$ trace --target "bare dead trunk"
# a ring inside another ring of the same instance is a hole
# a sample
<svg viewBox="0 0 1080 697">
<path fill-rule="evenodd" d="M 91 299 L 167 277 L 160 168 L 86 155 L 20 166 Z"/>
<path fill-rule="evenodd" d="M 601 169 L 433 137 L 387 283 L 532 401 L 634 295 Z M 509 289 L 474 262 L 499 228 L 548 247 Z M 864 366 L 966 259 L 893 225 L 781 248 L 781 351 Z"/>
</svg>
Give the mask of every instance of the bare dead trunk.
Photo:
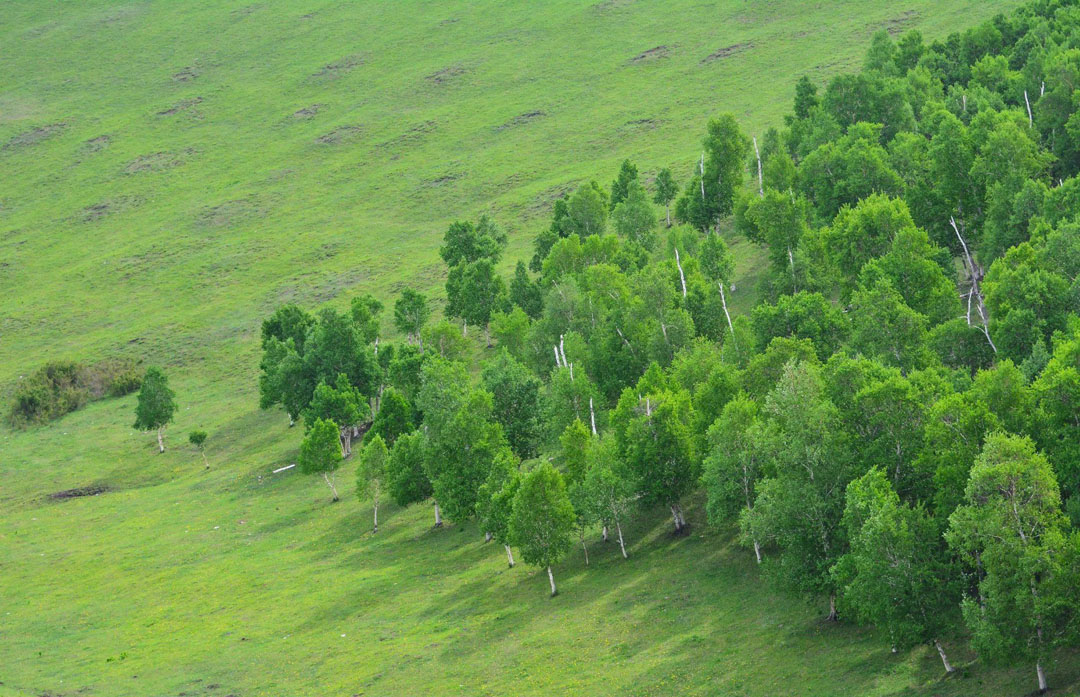
<svg viewBox="0 0 1080 697">
<path fill-rule="evenodd" d="M 331 490 L 333 495 L 332 501 L 337 502 L 339 498 L 333 478 L 329 476 L 324 471 L 323 475 L 324 479 Z"/>
<path fill-rule="evenodd" d="M 935 639 L 933 643 L 938 652 L 947 673 L 953 673 L 954 669 L 951 665 L 939 640 Z"/>
<path fill-rule="evenodd" d="M 509 568 L 513 568 L 515 564 L 510 545 L 504 545 L 507 555 Z"/>
<path fill-rule="evenodd" d="M 557 596 L 557 591 L 554 579 L 552 570 L 549 565 L 547 568 L 551 590 L 551 597 Z"/>
<path fill-rule="evenodd" d="M 434 504 L 435 528 L 442 527 L 443 524 L 441 516 L 441 511 L 439 505 L 436 500 Z"/>
<path fill-rule="evenodd" d="M 831 593 L 829 597 L 829 613 L 826 619 L 828 621 L 834 622 L 838 621 L 838 616 L 836 608 L 836 597 L 835 593 Z"/>
<path fill-rule="evenodd" d="M 1036 666 L 1039 689 L 1038 690 L 1040 694 L 1046 693 L 1048 689 L 1048 685 L 1045 673 L 1043 668 L 1041 662 L 1037 662 Z"/>
<path fill-rule="evenodd" d="M 164 426 L 157 428 L 157 440 L 159 447 L 159 454 L 164 453 L 165 449 L 163 442 L 163 436 Z"/>
<path fill-rule="evenodd" d="M 624 559 L 629 558 L 625 547 L 623 535 L 621 529 L 621 525 L 617 518 L 616 521 L 616 526 L 620 548 Z"/>
</svg>

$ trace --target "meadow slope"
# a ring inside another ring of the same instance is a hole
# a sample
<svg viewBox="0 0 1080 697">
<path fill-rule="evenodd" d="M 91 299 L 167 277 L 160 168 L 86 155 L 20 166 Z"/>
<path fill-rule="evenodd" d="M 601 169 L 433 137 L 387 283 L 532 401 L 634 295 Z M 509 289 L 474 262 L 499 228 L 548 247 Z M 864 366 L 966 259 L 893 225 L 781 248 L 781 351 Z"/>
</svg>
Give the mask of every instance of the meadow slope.
<svg viewBox="0 0 1080 697">
<path fill-rule="evenodd" d="M 821 608 L 763 590 L 751 557 L 728 532 L 708 530 L 700 504 L 690 507 L 691 537 L 671 539 L 662 514 L 643 516 L 628 529 L 631 559 L 596 540 L 588 570 L 576 554 L 558 568 L 561 595 L 547 599 L 545 578 L 519 564 L 513 571 L 473 525 L 430 529 L 430 507 L 389 508 L 377 537 L 369 533 L 368 511 L 352 496 L 353 463 L 338 474 L 344 502 L 332 506 L 321 481 L 269 471 L 295 460 L 300 436 L 281 413 L 257 410 L 258 325 L 281 302 L 343 305 L 359 291 L 389 299 L 407 283 L 442 298 L 441 235 L 450 220 L 491 212 L 512 232 L 507 265 L 524 255 L 556 196 L 593 177 L 606 184 L 627 156 L 648 176 L 665 165 L 685 179 L 708 115 L 731 110 L 750 134 L 779 123 L 802 73 L 818 81 L 856 67 L 874 30 L 917 28 L 933 39 L 1020 4 L 1011 0 L 743 1 L 649 3 L 609 0 L 597 3 L 225 3 L 6 3 L 0 15 L 0 395 L 47 359 L 95 360 L 121 354 L 167 367 L 181 407 L 162 456 L 151 436 L 132 431 L 134 397 L 99 402 L 46 426 L 0 433 L 0 695 L 405 695 L 409 694 L 964 695 L 1027 693 L 1034 675 L 988 668 L 951 642 L 961 674 L 944 682 L 932 651 L 890 654 L 887 640 L 871 631 L 819 622 Z M 733 239 L 739 264 L 737 309 L 748 309 L 760 251 Z M 1080 662 L 1065 654 L 1049 674 L 1060 695 L 1080 688 Z M 183 438 L 194 427 L 208 430 L 209 471 Z M 99 485 L 102 495 L 57 500 L 50 493 Z"/>
</svg>

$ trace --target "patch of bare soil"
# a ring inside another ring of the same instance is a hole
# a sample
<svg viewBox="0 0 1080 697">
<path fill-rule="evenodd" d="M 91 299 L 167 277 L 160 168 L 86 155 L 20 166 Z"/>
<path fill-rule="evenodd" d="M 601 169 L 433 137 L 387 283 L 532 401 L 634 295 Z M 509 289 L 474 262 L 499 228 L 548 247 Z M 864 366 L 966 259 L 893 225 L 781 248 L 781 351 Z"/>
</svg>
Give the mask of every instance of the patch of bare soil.
<svg viewBox="0 0 1080 697">
<path fill-rule="evenodd" d="M 437 122 L 428 120 L 411 127 L 402 134 L 376 146 L 381 149 L 394 150 L 401 148 L 406 148 L 419 142 L 423 139 L 425 135 L 434 131 L 437 127 Z"/>
<path fill-rule="evenodd" d="M 870 28 L 872 34 L 884 28 L 890 35 L 897 35 L 901 33 L 909 26 L 916 23 L 920 18 L 920 13 L 916 10 L 908 10 L 893 18 L 871 24 Z"/>
<path fill-rule="evenodd" d="M 157 113 L 158 116 L 163 116 L 174 115 L 191 110 L 203 101 L 203 97 L 195 97 L 182 100 L 171 107 Z"/>
<path fill-rule="evenodd" d="M 345 125 L 337 128 L 316 138 L 316 142 L 321 144 L 336 145 L 349 142 L 359 137 L 362 131 L 361 127 L 356 125 Z"/>
<path fill-rule="evenodd" d="M 593 5 L 591 9 L 596 12 L 601 14 L 627 7 L 632 4 L 636 0 L 603 0 Z"/>
<path fill-rule="evenodd" d="M 314 104 L 296 111 L 290 116 L 294 119 L 299 120 L 307 120 L 312 118 L 318 114 L 321 109 L 326 105 L 323 104 Z"/>
<path fill-rule="evenodd" d="M 536 119 L 545 117 L 546 113 L 540 110 L 533 110 L 516 116 L 508 121 L 494 128 L 497 133 L 508 129 L 525 125 Z"/>
<path fill-rule="evenodd" d="M 217 205 L 203 208 L 197 216 L 197 221 L 201 226 L 209 228 L 221 228 L 230 227 L 252 218 L 259 217 L 264 214 L 264 210 L 254 198 L 247 198 L 230 200 Z"/>
<path fill-rule="evenodd" d="M 63 131 L 66 127 L 66 123 L 56 123 L 38 127 L 13 136 L 0 150 L 6 151 L 19 149 L 36 144 L 56 135 Z"/>
<path fill-rule="evenodd" d="M 200 73 L 194 66 L 187 66 L 172 75 L 172 79 L 179 82 L 189 82 L 199 77 Z"/>
<path fill-rule="evenodd" d="M 634 64 L 655 60 L 668 57 L 671 53 L 671 48 L 665 45 L 660 45 L 643 52 L 629 59 L 629 63 Z"/>
<path fill-rule="evenodd" d="M 108 492 L 110 490 L 107 485 L 96 484 L 59 491 L 49 494 L 49 498 L 56 500 L 64 500 L 82 497 L 93 496 Z"/>
<path fill-rule="evenodd" d="M 721 48 L 702 59 L 701 64 L 709 63 L 718 60 L 722 60 L 754 48 L 754 42 L 743 42 Z"/>
<path fill-rule="evenodd" d="M 356 67 L 364 64 L 364 57 L 359 54 L 354 54 L 342 58 L 334 62 L 323 66 L 315 75 L 315 77 L 322 78 L 335 78 L 340 77 L 346 74 Z"/>
<path fill-rule="evenodd" d="M 426 76 L 425 79 L 434 84 L 439 85 L 443 84 L 469 73 L 468 69 L 459 64 L 456 64 L 442 69 Z"/>
<path fill-rule="evenodd" d="M 130 196 L 120 196 L 112 199 L 107 199 L 95 204 L 83 208 L 77 216 L 82 222 L 87 223 L 93 222 L 106 216 L 134 208 L 140 205 L 144 201 L 140 197 Z"/>
<path fill-rule="evenodd" d="M 106 134 L 104 135 L 98 136 L 85 141 L 84 146 L 84 150 L 88 152 L 97 152 L 106 148 L 111 144 L 111 136 Z"/>
<path fill-rule="evenodd" d="M 189 156 L 195 153 L 189 149 L 181 153 L 159 152 L 139 156 L 125 166 L 122 173 L 133 174 L 144 172 L 161 171 L 185 164 L 184 156 Z"/>
<path fill-rule="evenodd" d="M 423 183 L 427 186 L 441 186 L 452 182 L 462 178 L 465 174 L 458 172 L 452 172 L 433 179 L 427 180 Z"/>
</svg>

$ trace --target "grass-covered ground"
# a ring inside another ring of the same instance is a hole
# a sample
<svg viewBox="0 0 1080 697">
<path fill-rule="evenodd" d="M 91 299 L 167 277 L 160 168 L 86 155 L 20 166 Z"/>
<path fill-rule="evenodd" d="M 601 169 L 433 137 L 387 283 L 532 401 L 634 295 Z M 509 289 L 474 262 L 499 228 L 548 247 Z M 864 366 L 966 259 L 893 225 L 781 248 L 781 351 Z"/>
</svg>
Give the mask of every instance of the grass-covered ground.
<svg viewBox="0 0 1080 697">
<path fill-rule="evenodd" d="M 152 436 L 132 432 L 133 397 L 99 402 L 47 426 L 17 432 L 0 426 L 0 695 L 399 695 L 422 694 L 956 695 L 1025 694 L 1035 682 L 1033 670 L 999 671 L 975 662 L 957 639 L 948 644 L 963 674 L 944 683 L 933 651 L 891 654 L 886 638 L 846 625 L 823 625 L 819 608 L 764 590 L 749 554 L 734 545 L 730 531 L 708 532 L 699 506 L 691 507 L 692 537 L 670 539 L 663 514 L 641 516 L 629 529 L 631 560 L 596 540 L 589 570 L 576 555 L 556 569 L 561 594 L 548 600 L 545 579 L 523 566 L 506 570 L 503 554 L 470 526 L 431 530 L 430 508 L 389 509 L 377 537 L 370 534 L 369 511 L 351 495 L 332 506 L 322 481 L 270 470 L 295 460 L 299 437 L 281 414 L 256 409 L 258 321 L 284 300 L 315 306 L 368 290 L 388 300 L 406 283 L 442 296 L 438 243 L 449 220 L 491 212 L 512 231 L 508 264 L 525 254 L 554 197 L 591 177 L 607 183 L 625 156 L 648 174 L 668 164 L 685 179 L 708 115 L 732 110 L 750 134 L 780 123 L 801 73 L 822 80 L 858 64 L 871 33 L 881 28 L 918 28 L 933 39 L 1014 7 L 1012 0 L 744 1 L 646 3 L 609 0 L 598 3 L 300 3 L 150 2 L 137 4 L 9 2 L 0 12 L 0 393 L 48 359 L 130 356 L 165 365 L 182 404 L 165 455 L 157 455 Z M 739 269 L 736 309 L 747 310 L 760 253 L 745 242 L 734 242 Z M 1049 674 L 1061 695 L 1080 688 L 1080 663 L 1065 655 Z M 209 430 L 209 471 L 183 438 L 194 427 Z M 85 485 L 107 488 L 100 496 L 55 500 L 49 494 Z M 352 464 L 338 476 L 351 493 Z"/>
</svg>

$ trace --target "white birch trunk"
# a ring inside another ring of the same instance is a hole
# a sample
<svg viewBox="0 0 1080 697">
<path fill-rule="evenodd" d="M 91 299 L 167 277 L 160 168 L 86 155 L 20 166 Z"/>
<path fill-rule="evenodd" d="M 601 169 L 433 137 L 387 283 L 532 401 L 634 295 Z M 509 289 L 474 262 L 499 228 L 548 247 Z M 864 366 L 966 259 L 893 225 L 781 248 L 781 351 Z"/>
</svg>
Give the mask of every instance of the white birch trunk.
<svg viewBox="0 0 1080 697">
<path fill-rule="evenodd" d="M 569 365 L 567 359 L 565 355 L 564 346 L 564 335 L 560 335 L 559 352 L 561 357 L 562 363 L 564 367 Z"/>
<path fill-rule="evenodd" d="M 672 504 L 670 508 L 673 516 L 675 532 L 680 533 L 683 525 L 681 516 L 677 504 Z"/>
<path fill-rule="evenodd" d="M 835 593 L 831 593 L 829 597 L 829 613 L 827 617 L 827 621 L 838 621 L 838 616 L 836 608 L 836 598 Z"/>
<path fill-rule="evenodd" d="M 331 490 L 333 495 L 333 501 L 335 502 L 339 500 L 338 493 L 333 479 L 324 472 L 323 475 L 324 479 Z"/>
<path fill-rule="evenodd" d="M 463 337 L 467 337 L 467 323 L 464 319 L 463 321 L 462 328 L 463 333 Z"/>
<path fill-rule="evenodd" d="M 374 516 L 373 533 L 378 533 L 378 499 L 376 498 L 374 502 Z"/>
<path fill-rule="evenodd" d="M 757 564 L 761 564 L 762 560 L 762 556 L 761 555 L 759 542 L 754 538 L 753 543 Z"/>
<path fill-rule="evenodd" d="M 670 203 L 666 204 L 666 225 L 669 229 L 671 226 Z"/>
<path fill-rule="evenodd" d="M 590 397 L 589 405 L 590 407 L 590 416 L 591 428 L 593 436 L 597 436 L 598 433 L 595 422 L 595 416 L 593 402 L 593 398 Z"/>
<path fill-rule="evenodd" d="M 763 198 L 763 175 L 761 158 L 757 142 L 755 135 L 753 138 L 753 143 L 757 162 L 759 185 L 759 197 Z"/>
<path fill-rule="evenodd" d="M 294 417 L 290 414 L 289 415 L 289 427 L 291 428 L 295 426 L 295 421 Z"/>
<path fill-rule="evenodd" d="M 554 579 L 552 570 L 550 566 L 548 566 L 547 569 L 551 590 L 551 597 L 557 596 L 557 591 Z"/>
<path fill-rule="evenodd" d="M 490 330 L 490 325 L 485 323 L 485 331 L 486 347 L 491 348 L 492 346 Z"/>
<path fill-rule="evenodd" d="M 735 337 L 731 318 L 727 307 L 723 281 L 719 281 L 718 284 L 721 296 L 723 309 L 725 314 L 733 342 L 735 341 Z"/>
<path fill-rule="evenodd" d="M 605 543 L 609 541 L 608 527 L 605 523 L 602 527 L 602 539 Z"/>
<path fill-rule="evenodd" d="M 1033 128 L 1033 117 L 1027 90 L 1025 88 L 1024 93 L 1026 107 L 1029 120 L 1029 128 Z"/>
<path fill-rule="evenodd" d="M 443 524 L 441 516 L 441 511 L 439 505 L 436 500 L 434 504 L 435 527 L 442 527 Z"/>
<path fill-rule="evenodd" d="M 680 275 L 680 279 L 682 292 L 682 297 L 685 299 L 687 296 L 687 288 L 685 280 L 685 276 L 681 264 L 678 248 L 677 250 L 677 246 L 674 250 L 678 270 Z"/>
<path fill-rule="evenodd" d="M 560 354 L 559 356 L 558 346 L 553 346 L 556 362 L 556 367 L 561 367 Z"/>
<path fill-rule="evenodd" d="M 492 537 L 492 533 L 490 532 L 485 532 L 485 543 L 487 543 L 491 541 Z"/>
<path fill-rule="evenodd" d="M 787 251 L 789 259 L 790 269 L 793 281 L 793 289 L 796 293 L 798 292 L 796 275 L 795 270 L 794 264 L 793 255 L 790 245 L 787 247 Z"/>
<path fill-rule="evenodd" d="M 1045 673 L 1043 668 L 1041 662 L 1037 662 L 1036 666 L 1039 689 L 1040 694 L 1047 692 L 1048 688 L 1048 685 Z"/>
<path fill-rule="evenodd" d="M 513 568 L 515 564 L 510 545 L 504 545 L 507 555 L 509 568 Z"/>
<path fill-rule="evenodd" d="M 704 177 L 704 151 L 701 156 L 700 166 L 699 169 L 700 175 L 701 193 L 703 201 L 705 200 Z"/>
<path fill-rule="evenodd" d="M 583 529 L 580 533 L 580 539 L 584 554 L 585 564 L 587 566 L 589 566 L 589 560 L 588 551 L 584 536 L 584 532 Z"/>
<path fill-rule="evenodd" d="M 954 669 L 951 665 L 939 640 L 935 639 L 933 643 L 938 652 L 947 673 L 953 673 Z"/>
<path fill-rule="evenodd" d="M 628 556 L 625 546 L 623 535 L 621 529 L 621 525 L 617 518 L 616 520 L 616 526 L 620 548 L 622 554 L 625 560 Z"/>
<path fill-rule="evenodd" d="M 159 453 L 164 453 L 165 449 L 163 442 L 163 436 L 164 426 L 157 428 L 157 440 L 159 447 Z"/>
</svg>

